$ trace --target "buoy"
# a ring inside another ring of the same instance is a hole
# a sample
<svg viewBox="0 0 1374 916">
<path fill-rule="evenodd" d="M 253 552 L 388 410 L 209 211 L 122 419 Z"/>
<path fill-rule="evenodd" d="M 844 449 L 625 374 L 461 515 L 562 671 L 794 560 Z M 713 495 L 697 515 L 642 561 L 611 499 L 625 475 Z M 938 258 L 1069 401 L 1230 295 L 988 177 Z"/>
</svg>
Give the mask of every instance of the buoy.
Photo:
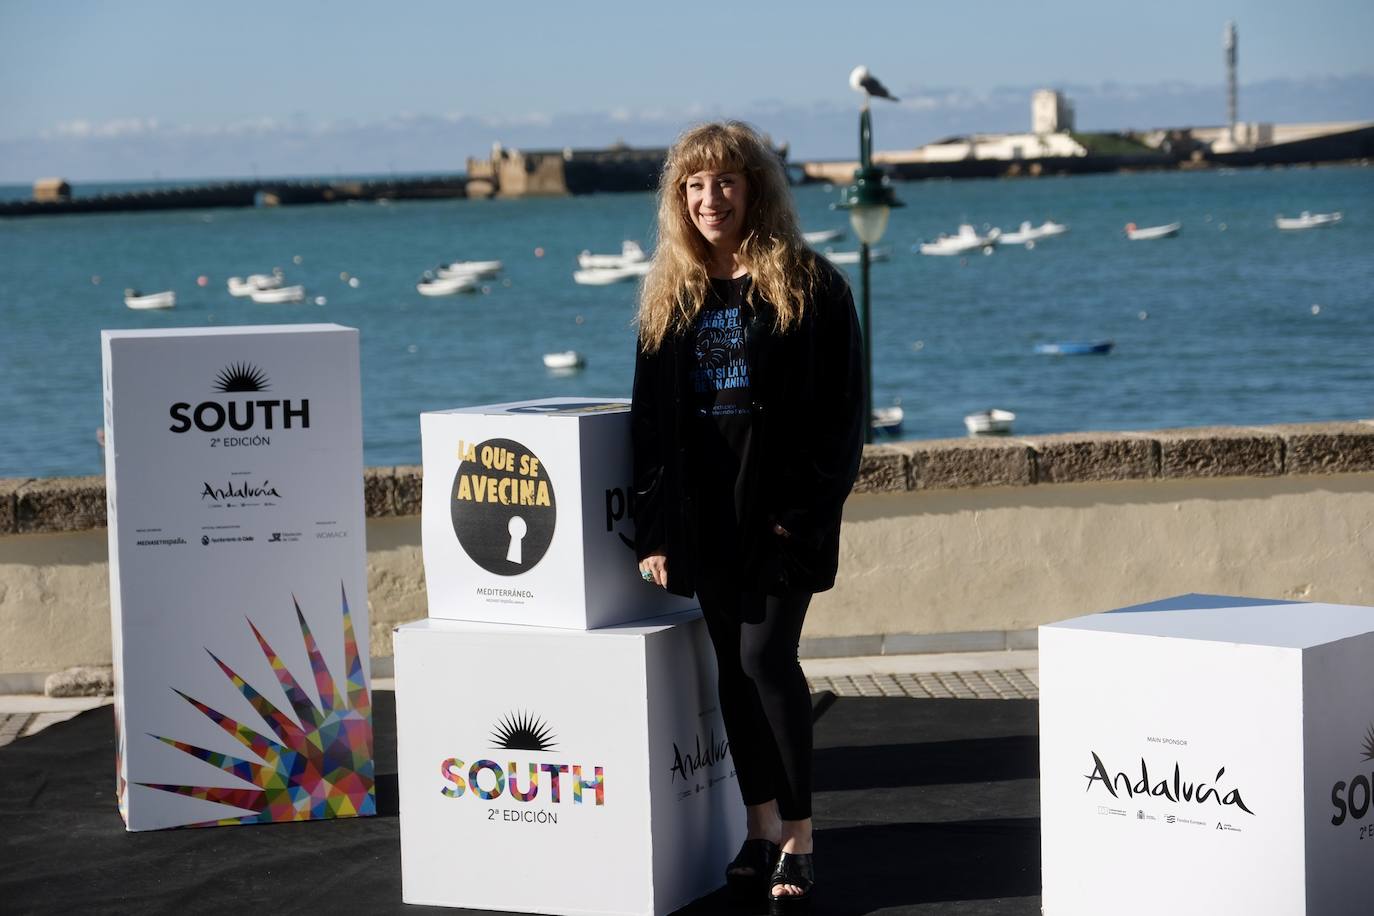
<svg viewBox="0 0 1374 916">
<path fill-rule="evenodd" d="M 1311 312 L 1314 316 L 1320 314 L 1321 306 L 1317 304 L 1313 304 L 1311 307 Z"/>
<path fill-rule="evenodd" d="M 918 340 L 912 343 L 912 347 L 913 351 L 919 352 L 923 350 L 925 344 L 923 340 Z"/>
<path fill-rule="evenodd" d="M 360 284 L 359 278 L 355 277 L 350 277 L 348 281 L 348 285 L 352 288 L 358 288 Z"/>
<path fill-rule="evenodd" d="M 314 301 L 317 306 L 322 306 L 326 305 L 327 301 L 326 297 L 321 295 L 315 297 Z"/>
<path fill-rule="evenodd" d="M 1138 318 L 1143 321 L 1148 319 L 1148 311 L 1143 310 L 1138 313 Z"/>
<path fill-rule="evenodd" d="M 536 247 L 534 250 L 534 255 L 536 258 L 540 258 L 544 257 L 545 251 L 543 247 Z"/>
<path fill-rule="evenodd" d="M 101 283 L 101 279 L 100 275 L 94 275 L 90 278 L 93 285 L 98 285 Z"/>
<path fill-rule="evenodd" d="M 208 285 L 208 277 L 205 275 L 199 275 L 197 278 L 197 286 L 204 287 Z"/>
<path fill-rule="evenodd" d="M 418 352 L 418 348 L 416 344 L 412 344 L 407 346 L 407 352 L 413 354 Z"/>
<path fill-rule="evenodd" d="M 349 273 L 345 271 L 339 273 L 340 280 L 346 282 L 349 280 Z"/>
<path fill-rule="evenodd" d="M 293 256 L 293 263 L 299 265 L 303 263 L 303 259 L 301 255 L 297 255 Z"/>
</svg>

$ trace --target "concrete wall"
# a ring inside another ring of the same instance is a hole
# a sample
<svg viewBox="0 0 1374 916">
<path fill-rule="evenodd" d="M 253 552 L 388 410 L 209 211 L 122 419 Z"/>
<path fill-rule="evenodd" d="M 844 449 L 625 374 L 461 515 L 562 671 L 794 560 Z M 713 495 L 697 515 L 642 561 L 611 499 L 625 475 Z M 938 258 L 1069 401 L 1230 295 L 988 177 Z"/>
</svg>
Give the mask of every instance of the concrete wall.
<svg viewBox="0 0 1374 916">
<path fill-rule="evenodd" d="M 1034 626 L 1071 616 L 1191 591 L 1374 605 L 1374 420 L 1348 423 L 916 442 L 870 447 L 843 525 L 841 571 L 836 588 L 815 598 L 803 637 L 803 655 L 837 655 L 1008 648 L 1034 645 Z M 80 664 L 109 664 L 110 644 L 103 479 L 0 480 L 0 676 L 47 673 Z M 392 626 L 426 615 L 419 524 L 419 468 L 369 468 L 365 482 L 373 656 L 389 656 Z"/>
</svg>

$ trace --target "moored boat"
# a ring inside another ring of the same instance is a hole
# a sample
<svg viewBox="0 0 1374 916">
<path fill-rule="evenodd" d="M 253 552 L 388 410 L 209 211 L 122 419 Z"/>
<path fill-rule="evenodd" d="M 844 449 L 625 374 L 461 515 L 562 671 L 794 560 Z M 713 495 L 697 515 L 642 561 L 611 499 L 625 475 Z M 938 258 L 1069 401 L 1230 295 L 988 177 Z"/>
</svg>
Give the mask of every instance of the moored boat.
<svg viewBox="0 0 1374 916">
<path fill-rule="evenodd" d="M 1140 228 L 1133 222 L 1125 225 L 1126 236 L 1131 240 L 1152 240 L 1172 237 L 1177 235 L 1181 228 L 1181 222 L 1176 222 L 1164 225 Z"/>
<path fill-rule="evenodd" d="M 1001 240 L 1000 230 L 994 228 L 983 234 L 979 234 L 971 224 L 960 224 L 958 231 L 952 235 L 940 235 L 933 242 L 921 243 L 913 249 L 924 255 L 939 256 L 952 256 L 965 254 L 979 250 L 992 250 Z"/>
<path fill-rule="evenodd" d="M 1060 235 L 1068 231 L 1067 225 L 1047 221 L 1039 226 L 1034 226 L 1028 221 L 1023 221 L 1018 229 L 1012 232 L 1001 233 L 997 239 L 998 244 L 1014 245 L 1037 241 L 1044 238 Z"/>
<path fill-rule="evenodd" d="M 828 248 L 822 253 L 832 264 L 841 265 L 859 264 L 861 257 L 860 251 L 838 251 Z M 878 248 L 870 248 L 870 262 L 888 261 L 890 255 L 890 249 L 886 247 Z"/>
<path fill-rule="evenodd" d="M 652 261 L 644 261 L 626 264 L 622 266 L 613 268 L 594 268 L 582 269 L 574 272 L 573 277 L 574 281 L 581 285 L 607 285 L 632 280 L 647 274 L 652 267 Z"/>
<path fill-rule="evenodd" d="M 1328 213 L 1311 213 L 1304 210 L 1298 217 L 1286 218 L 1280 215 L 1276 219 L 1276 227 L 1281 230 L 1300 230 L 1332 225 L 1342 221 L 1343 215 L 1340 211 Z"/>
<path fill-rule="evenodd" d="M 873 408 L 870 416 L 871 429 L 875 435 L 894 437 L 900 434 L 904 418 L 904 411 L 900 405 L 893 405 Z"/>
<path fill-rule="evenodd" d="M 300 285 L 253 291 L 250 295 L 253 302 L 263 304 L 273 304 L 296 303 L 301 302 L 305 297 L 304 287 Z"/>
<path fill-rule="evenodd" d="M 467 276 L 482 278 L 492 276 L 501 271 L 503 265 L 500 260 L 488 260 L 486 261 L 457 261 L 438 267 L 435 272 L 440 279 L 447 279 L 452 277 Z"/>
<path fill-rule="evenodd" d="M 619 255 L 609 254 L 595 254 L 587 250 L 582 251 L 578 258 L 579 267 L 584 270 L 601 269 L 616 269 L 639 263 L 648 262 L 649 257 L 635 240 L 623 240 L 622 245 L 622 251 Z"/>
<path fill-rule="evenodd" d="M 1109 353 L 1114 348 L 1114 340 L 1097 340 L 1095 341 L 1065 341 L 1037 344 L 1034 349 L 1037 354 L 1048 355 L 1084 355 Z"/>
<path fill-rule="evenodd" d="M 1005 435 L 1011 432 L 1013 423 L 1017 415 L 1011 411 L 993 408 L 964 416 L 964 423 L 969 435 Z"/>
<path fill-rule="evenodd" d="M 262 290 L 279 288 L 283 282 L 281 276 L 274 274 L 253 274 L 243 278 L 235 276 L 228 278 L 227 283 L 228 292 L 234 297 L 249 297 L 253 292 Z"/>
<path fill-rule="evenodd" d="M 138 310 L 156 310 L 173 308 L 176 303 L 175 291 L 164 291 L 148 294 L 144 294 L 135 289 L 126 289 L 124 299 L 125 304 L 128 308 Z"/>
<path fill-rule="evenodd" d="M 844 237 L 844 231 L 840 229 L 830 229 L 826 230 L 821 230 L 804 232 L 803 237 L 806 242 L 811 245 L 822 244 L 828 242 L 836 241 Z"/>
<path fill-rule="evenodd" d="M 574 350 L 568 350 L 559 352 L 545 353 L 542 358 L 544 364 L 547 368 L 557 370 L 573 370 L 585 367 L 586 361 L 582 354 Z"/>
<path fill-rule="evenodd" d="M 475 289 L 479 281 L 478 276 L 474 274 L 460 274 L 458 275 L 422 280 L 416 287 L 417 291 L 422 295 L 433 297 L 450 295 Z"/>
</svg>

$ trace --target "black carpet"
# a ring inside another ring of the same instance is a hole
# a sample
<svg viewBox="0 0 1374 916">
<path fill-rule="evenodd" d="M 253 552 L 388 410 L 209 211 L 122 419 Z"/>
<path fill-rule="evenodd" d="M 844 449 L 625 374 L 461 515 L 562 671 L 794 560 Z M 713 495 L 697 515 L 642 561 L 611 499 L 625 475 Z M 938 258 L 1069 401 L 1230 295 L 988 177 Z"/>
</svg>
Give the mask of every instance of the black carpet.
<svg viewBox="0 0 1374 916">
<path fill-rule="evenodd" d="M 232 913 L 272 916 L 293 913 L 477 913 L 401 904 L 394 694 L 382 690 L 373 694 L 380 817 L 325 822 L 126 833 L 114 803 L 114 721 L 110 707 L 93 710 L 0 749 L 0 913 Z M 1037 717 L 1035 701 L 842 698 L 817 704 L 815 798 L 818 893 L 815 912 L 831 914 L 950 914 L 956 916 L 1040 914 Z M 680 911 L 680 916 L 750 913 L 730 905 L 721 892 Z"/>
</svg>

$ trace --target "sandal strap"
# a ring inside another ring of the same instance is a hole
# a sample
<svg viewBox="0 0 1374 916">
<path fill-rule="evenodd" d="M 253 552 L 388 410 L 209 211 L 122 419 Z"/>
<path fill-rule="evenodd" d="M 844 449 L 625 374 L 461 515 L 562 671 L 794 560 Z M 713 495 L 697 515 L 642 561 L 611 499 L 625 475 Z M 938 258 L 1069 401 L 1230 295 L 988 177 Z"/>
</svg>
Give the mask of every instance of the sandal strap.
<svg viewBox="0 0 1374 916">
<path fill-rule="evenodd" d="M 813 854 L 787 853 L 783 851 L 774 869 L 770 883 L 770 889 L 782 885 L 793 885 L 801 888 L 805 896 L 815 884 Z"/>
<path fill-rule="evenodd" d="M 752 869 L 755 875 L 761 877 L 772 869 L 779 855 L 779 846 L 765 838 L 754 838 L 745 840 L 738 854 L 727 867 L 727 871 L 743 868 Z"/>
</svg>

